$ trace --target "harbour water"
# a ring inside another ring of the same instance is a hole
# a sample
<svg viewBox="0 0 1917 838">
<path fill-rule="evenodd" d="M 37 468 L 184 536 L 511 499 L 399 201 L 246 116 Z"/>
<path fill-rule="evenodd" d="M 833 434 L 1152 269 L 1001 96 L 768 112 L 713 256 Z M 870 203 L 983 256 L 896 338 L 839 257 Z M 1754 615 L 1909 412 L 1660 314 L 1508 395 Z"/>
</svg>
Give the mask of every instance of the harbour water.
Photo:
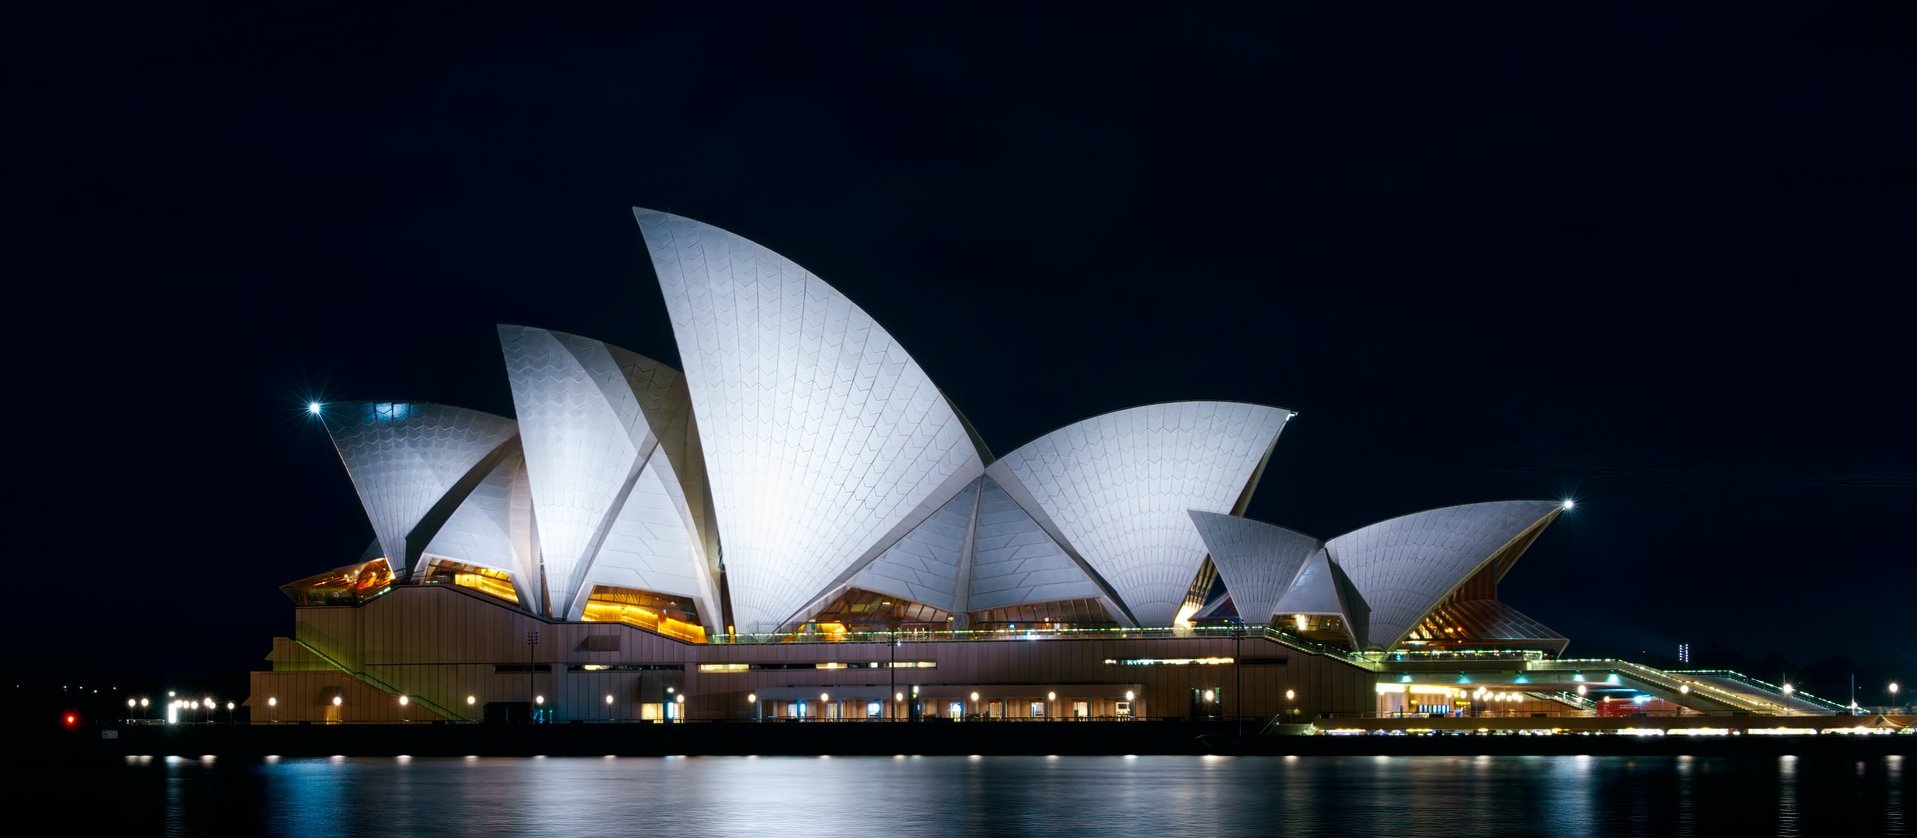
<svg viewBox="0 0 1917 838">
<path fill-rule="evenodd" d="M 25 769 L 15 811 L 50 811 L 59 832 L 136 836 L 865 836 L 1224 836 L 1365 835 L 1416 836 L 1910 836 L 1911 761 L 1900 753 L 1857 758 L 1798 756 L 1376 756 L 344 757 L 261 758 L 131 756 L 116 760 Z"/>
</svg>

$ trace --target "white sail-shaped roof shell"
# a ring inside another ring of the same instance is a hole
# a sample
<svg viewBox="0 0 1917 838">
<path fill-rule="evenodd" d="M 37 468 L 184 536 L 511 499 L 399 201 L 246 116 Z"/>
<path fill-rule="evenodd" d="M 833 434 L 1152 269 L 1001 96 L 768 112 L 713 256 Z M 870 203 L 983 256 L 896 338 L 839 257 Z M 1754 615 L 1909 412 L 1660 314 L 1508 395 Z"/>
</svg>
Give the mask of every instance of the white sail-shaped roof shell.
<svg viewBox="0 0 1917 838">
<path fill-rule="evenodd" d="M 426 546 L 423 559 L 413 573 L 414 578 L 424 577 L 432 558 L 445 558 L 468 564 L 494 569 L 510 574 L 521 602 L 529 607 L 538 601 L 538 588 L 534 585 L 536 561 L 530 542 L 530 533 L 515 533 L 515 527 L 530 528 L 530 516 L 516 520 L 512 513 L 514 495 L 529 492 L 527 472 L 522 457 L 515 449 L 502 459 L 464 500 Z"/>
<path fill-rule="evenodd" d="M 1306 558 L 1290 586 L 1274 606 L 1274 613 L 1280 615 L 1336 615 L 1341 618 L 1353 648 L 1364 648 L 1368 635 L 1369 608 L 1348 578 L 1330 559 L 1329 551 L 1320 547 Z"/>
<path fill-rule="evenodd" d="M 378 541 L 395 573 L 408 574 L 426 543 L 408 545 L 409 534 L 429 543 L 431 534 L 415 532 L 430 513 L 461 481 L 477 482 L 482 476 L 473 472 L 517 433 L 513 420 L 477 411 L 431 403 L 398 401 L 345 403 L 327 406 L 320 415 L 361 500 Z"/>
<path fill-rule="evenodd" d="M 665 213 L 634 209 L 664 295 L 697 416 L 737 630 L 777 631 L 845 571 L 862 565 L 943 505 L 983 472 L 982 457 L 953 408 L 898 342 L 850 300 L 793 262 L 749 240 L 712 226 Z"/>
<path fill-rule="evenodd" d="M 983 479 L 974 542 L 974 551 L 966 611 L 973 611 L 1082 598 L 1108 600 L 1107 610 L 1119 614 L 1110 593 L 1098 584 L 1079 562 L 995 481 L 988 477 Z"/>
<path fill-rule="evenodd" d="M 1507 544 L 1533 526 L 1559 513 L 1563 507 L 1556 501 L 1502 501 L 1448 507 L 1390 519 L 1332 539 L 1327 544 L 1330 560 L 1345 572 L 1370 609 L 1368 641 L 1373 647 L 1391 649 L 1412 627 Z"/>
<path fill-rule="evenodd" d="M 691 408 L 682 376 L 662 363 L 595 340 L 543 329 L 501 325 L 499 332 L 532 486 L 531 497 L 541 564 L 555 617 L 578 619 L 593 584 L 604 583 L 691 597 L 702 602 L 701 616 L 715 618 L 716 593 L 705 559 L 705 549 L 680 478 L 661 440 L 675 427 L 682 438 Z"/>
<path fill-rule="evenodd" d="M 1274 525 L 1230 515 L 1194 510 L 1189 514 L 1218 571 L 1241 619 L 1249 626 L 1266 625 L 1310 556 L 1322 548 L 1317 538 Z"/>
<path fill-rule="evenodd" d="M 1197 401 L 1148 405 L 1093 417 L 1041 437 L 994 462 L 987 473 L 1016 496 L 1022 491 L 1038 508 L 1032 511 L 1118 595 L 1129 618 L 1143 625 L 1171 625 L 1207 552 L 1190 518 L 1190 510 L 1232 513 L 1273 446 L 1291 412 L 1282 409 L 1241 403 Z"/>
<path fill-rule="evenodd" d="M 979 495 L 978 481 L 974 481 L 904 537 L 898 540 L 852 578 L 851 587 L 883 593 L 926 604 L 948 612 L 963 612 L 963 592 L 958 583 L 965 570 Z"/>
</svg>

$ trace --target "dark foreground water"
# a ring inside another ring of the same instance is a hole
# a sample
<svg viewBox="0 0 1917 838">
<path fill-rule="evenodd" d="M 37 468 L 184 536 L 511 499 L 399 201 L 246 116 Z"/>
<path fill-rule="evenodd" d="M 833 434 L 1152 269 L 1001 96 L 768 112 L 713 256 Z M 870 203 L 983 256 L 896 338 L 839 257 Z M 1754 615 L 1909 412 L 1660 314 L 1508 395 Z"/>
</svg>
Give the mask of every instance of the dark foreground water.
<svg viewBox="0 0 1917 838">
<path fill-rule="evenodd" d="M 1906 756 L 1811 758 L 1516 756 L 1283 757 L 669 757 L 197 759 L 140 756 L 109 764 L 49 768 L 13 785 L 15 816 L 52 826 L 37 834 L 263 836 L 928 836 L 1344 836 L 1811 836 L 1910 835 L 1911 763 Z"/>
</svg>

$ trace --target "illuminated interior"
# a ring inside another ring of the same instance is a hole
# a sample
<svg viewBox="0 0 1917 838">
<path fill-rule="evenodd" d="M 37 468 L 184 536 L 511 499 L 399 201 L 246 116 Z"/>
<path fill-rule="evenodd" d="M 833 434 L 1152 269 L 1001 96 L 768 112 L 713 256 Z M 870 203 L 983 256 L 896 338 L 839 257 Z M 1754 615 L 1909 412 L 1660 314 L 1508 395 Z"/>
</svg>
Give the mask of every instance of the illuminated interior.
<svg viewBox="0 0 1917 838">
<path fill-rule="evenodd" d="M 1113 628 L 1118 626 L 1099 599 L 1093 598 L 1078 598 L 1051 602 L 1018 605 L 972 612 L 970 616 L 970 628 L 977 630 L 1014 629 L 1031 630 L 1044 630 L 1078 628 Z"/>
<path fill-rule="evenodd" d="M 600 585 L 595 585 L 589 596 L 582 617 L 586 622 L 619 622 L 689 642 L 706 643 L 706 632 L 700 623 L 695 604 L 688 598 L 637 589 Z"/>
<path fill-rule="evenodd" d="M 300 606 L 352 606 L 357 605 L 389 589 L 393 581 L 393 575 L 387 560 L 383 557 L 319 574 L 282 586 L 282 590 Z"/>
<path fill-rule="evenodd" d="M 816 614 L 817 628 L 822 633 L 905 631 L 947 630 L 950 626 L 951 613 L 929 605 L 893 596 L 856 588 L 849 588 Z"/>
<path fill-rule="evenodd" d="M 1338 615 L 1295 614 L 1282 616 L 1274 621 L 1274 626 L 1288 633 L 1338 648 L 1349 648 L 1351 641 L 1344 619 Z"/>
<path fill-rule="evenodd" d="M 512 583 L 510 575 L 503 571 L 471 565 L 443 558 L 434 557 L 428 570 L 427 581 L 453 585 L 477 591 L 512 604 L 518 604 L 518 594 Z"/>
<path fill-rule="evenodd" d="M 1453 600 L 1445 602 L 1420 621 L 1407 635 L 1402 645 L 1407 648 L 1456 649 L 1483 647 L 1502 649 L 1539 649 L 1548 654 L 1561 654 L 1569 641 L 1564 636 L 1497 600 L 1485 599 Z"/>
</svg>

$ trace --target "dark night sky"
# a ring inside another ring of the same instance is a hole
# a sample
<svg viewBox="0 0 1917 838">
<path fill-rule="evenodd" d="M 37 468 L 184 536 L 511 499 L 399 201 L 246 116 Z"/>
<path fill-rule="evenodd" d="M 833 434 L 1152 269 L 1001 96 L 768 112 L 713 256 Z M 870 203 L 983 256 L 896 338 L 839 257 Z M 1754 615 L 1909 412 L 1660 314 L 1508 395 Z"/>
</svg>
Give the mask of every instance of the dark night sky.
<svg viewBox="0 0 1917 838">
<path fill-rule="evenodd" d="M 501 321 L 577 332 L 678 364 L 663 304 L 629 207 L 663 208 L 732 230 L 790 257 L 838 288 L 894 333 L 1000 454 L 1071 421 L 1148 402 L 1206 398 L 1258 402 L 1295 411 L 1248 515 L 1327 538 L 1396 515 L 1470 501 L 1571 496 L 1579 500 L 1505 580 L 1503 599 L 1572 637 L 1573 656 L 1671 654 L 1677 643 L 1807 659 L 1832 654 L 1917 671 L 1913 595 L 1910 278 L 1917 249 L 1917 23 L 1910 5 L 1744 4 L 1615 12 L 1505 4 L 1277 4 L 1263 11 L 1164 3 L 1143 14 L 925 5 L 833 15 L 809 3 L 778 12 L 716 4 L 573 4 L 549 16 L 506 18 L 462 7 L 300 2 L 210 4 L 11 3 L 0 11 L 0 273 L 6 287 L 7 437 L 17 467 L 5 485 L 12 666 L 44 672 L 253 670 L 293 619 L 279 584 L 355 560 L 372 534 L 326 435 L 299 413 L 307 397 L 420 399 L 512 413 L 493 326 Z"/>
</svg>

